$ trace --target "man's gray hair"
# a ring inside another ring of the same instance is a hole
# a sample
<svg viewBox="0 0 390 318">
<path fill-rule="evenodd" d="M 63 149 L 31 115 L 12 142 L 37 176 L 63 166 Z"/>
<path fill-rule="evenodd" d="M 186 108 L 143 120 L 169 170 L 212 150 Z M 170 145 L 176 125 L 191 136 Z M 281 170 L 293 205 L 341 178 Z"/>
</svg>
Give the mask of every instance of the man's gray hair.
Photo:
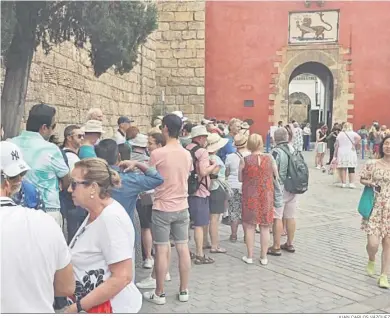
<svg viewBox="0 0 390 318">
<path fill-rule="evenodd" d="M 278 144 L 284 142 L 288 142 L 289 140 L 289 135 L 287 129 L 283 127 L 279 127 L 281 128 L 276 129 L 274 133 L 274 140 L 276 144 Z"/>
</svg>

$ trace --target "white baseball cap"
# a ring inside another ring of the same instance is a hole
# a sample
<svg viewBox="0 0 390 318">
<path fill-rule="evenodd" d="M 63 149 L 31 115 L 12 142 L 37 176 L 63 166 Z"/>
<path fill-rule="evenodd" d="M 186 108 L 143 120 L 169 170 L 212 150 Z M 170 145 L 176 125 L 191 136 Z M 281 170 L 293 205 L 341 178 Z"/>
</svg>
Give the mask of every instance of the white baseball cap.
<svg viewBox="0 0 390 318">
<path fill-rule="evenodd" d="M 1 162 L 0 162 L 2 173 L 8 177 L 14 177 L 26 171 L 30 170 L 30 168 L 27 164 L 23 159 L 22 151 L 16 145 L 11 142 L 6 141 L 2 141 L 0 144 L 0 150 L 1 156 L 0 154 Z"/>
</svg>

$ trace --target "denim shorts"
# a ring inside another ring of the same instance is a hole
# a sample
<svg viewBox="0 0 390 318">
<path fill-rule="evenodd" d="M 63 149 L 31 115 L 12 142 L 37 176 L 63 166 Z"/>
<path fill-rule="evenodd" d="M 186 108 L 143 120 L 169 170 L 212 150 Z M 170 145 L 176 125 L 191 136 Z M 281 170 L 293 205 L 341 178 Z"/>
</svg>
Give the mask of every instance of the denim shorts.
<svg viewBox="0 0 390 318">
<path fill-rule="evenodd" d="M 189 232 L 189 213 L 188 209 L 176 212 L 166 212 L 155 210 L 152 211 L 152 224 L 151 226 L 153 241 L 154 244 L 168 244 L 170 241 L 170 234 L 171 234 L 176 244 L 181 244 L 188 243 Z"/>
</svg>

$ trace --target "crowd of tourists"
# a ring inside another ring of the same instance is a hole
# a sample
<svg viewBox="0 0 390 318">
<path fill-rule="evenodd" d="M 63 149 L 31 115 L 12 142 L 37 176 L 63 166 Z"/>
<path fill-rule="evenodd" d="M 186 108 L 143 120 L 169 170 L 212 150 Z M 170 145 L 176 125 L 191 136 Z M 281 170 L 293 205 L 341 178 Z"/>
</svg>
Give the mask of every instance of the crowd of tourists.
<svg viewBox="0 0 390 318">
<path fill-rule="evenodd" d="M 215 263 L 213 254 L 229 252 L 219 242 L 219 227 L 222 222 L 231 226 L 230 242 L 237 243 L 240 223 L 243 227 L 246 253 L 241 259 L 245 264 L 253 264 L 257 254 L 254 248 L 255 234 L 260 233 L 259 263 L 265 267 L 269 257 L 295 252 L 294 242 L 298 196 L 308 190 L 309 171 L 301 152 L 307 148 L 309 124 L 302 129 L 298 123 L 280 124 L 272 135 L 273 147 L 271 153 L 265 153 L 262 136 L 249 132 L 253 121 L 234 118 L 227 122 L 213 118 L 204 119 L 199 123 L 191 123 L 180 110 L 154 119 L 152 129 L 146 134 L 141 133 L 129 117 L 122 116 L 117 119 L 118 128 L 113 136 L 106 138 L 103 126 L 104 115 L 100 109 L 90 109 L 83 125 L 70 125 L 65 128 L 61 145 L 53 138 L 56 126 L 56 109 L 46 104 L 37 104 L 30 109 L 25 130 L 18 136 L 1 142 L 1 219 L 2 243 L 2 266 L 2 289 L 1 308 L 4 313 L 49 313 L 61 308 L 66 313 L 137 313 L 142 305 L 142 299 L 160 305 L 167 303 L 163 285 L 170 280 L 171 247 L 177 249 L 180 281 L 178 289 L 178 300 L 185 303 L 190 299 L 189 286 L 191 263 L 198 266 Z M 368 163 L 362 175 L 362 183 L 373 187 L 378 194 L 371 218 L 362 222 L 369 236 L 367 248 L 370 259 L 367 269 L 374 276 L 373 266 L 378 245 L 382 242 L 384 259 L 380 287 L 388 286 L 387 271 L 389 256 L 390 210 L 388 206 L 390 173 L 389 165 L 390 137 L 384 137 L 378 149 L 381 159 L 374 163 Z M 316 164 L 322 165 L 319 148 L 323 140 L 322 128 L 317 131 Z M 344 158 L 340 133 L 338 134 L 333 158 Z M 136 270 L 139 266 L 151 270 L 150 276 L 142 280 L 136 280 Z M 188 247 L 192 228 L 195 245 L 193 252 Z M 349 127 L 346 123 L 342 129 L 349 141 Z"/>
</svg>

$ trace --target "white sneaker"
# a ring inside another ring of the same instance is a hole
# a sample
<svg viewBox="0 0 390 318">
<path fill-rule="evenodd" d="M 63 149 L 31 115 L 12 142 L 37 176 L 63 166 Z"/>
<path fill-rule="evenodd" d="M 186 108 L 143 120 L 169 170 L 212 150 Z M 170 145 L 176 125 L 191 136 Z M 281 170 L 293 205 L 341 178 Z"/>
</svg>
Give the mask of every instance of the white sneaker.
<svg viewBox="0 0 390 318">
<path fill-rule="evenodd" d="M 155 304 L 159 305 L 163 305 L 167 302 L 166 301 L 165 293 L 164 293 L 159 296 L 155 294 L 155 291 L 151 292 L 147 292 L 143 293 L 143 298 L 148 301 Z"/>
<path fill-rule="evenodd" d="M 341 186 L 342 188 L 346 188 L 348 186 L 346 184 L 342 184 Z"/>
<path fill-rule="evenodd" d="M 166 281 L 168 282 L 171 281 L 171 277 L 169 271 L 166 275 L 165 280 Z"/>
<path fill-rule="evenodd" d="M 320 166 L 316 166 L 316 169 L 321 170 L 321 167 Z"/>
<path fill-rule="evenodd" d="M 145 259 L 144 263 L 143 264 L 143 268 L 148 269 L 152 269 L 154 265 L 154 259 L 152 258 L 148 259 Z"/>
<path fill-rule="evenodd" d="M 349 188 L 354 189 L 356 188 L 356 185 L 352 183 L 350 183 L 349 186 Z"/>
<path fill-rule="evenodd" d="M 182 302 L 187 302 L 189 299 L 189 294 L 188 290 L 183 291 L 179 292 L 179 301 Z"/>
<path fill-rule="evenodd" d="M 137 287 L 141 289 L 151 289 L 156 288 L 156 279 L 155 279 L 150 276 L 137 283 L 136 284 Z"/>
<path fill-rule="evenodd" d="M 243 256 L 242 259 L 242 261 L 246 263 L 247 264 L 253 264 L 253 259 L 251 258 L 247 258 L 247 256 Z"/>
<path fill-rule="evenodd" d="M 260 264 L 265 266 L 266 265 L 268 264 L 268 259 L 266 258 L 260 258 Z"/>
</svg>

